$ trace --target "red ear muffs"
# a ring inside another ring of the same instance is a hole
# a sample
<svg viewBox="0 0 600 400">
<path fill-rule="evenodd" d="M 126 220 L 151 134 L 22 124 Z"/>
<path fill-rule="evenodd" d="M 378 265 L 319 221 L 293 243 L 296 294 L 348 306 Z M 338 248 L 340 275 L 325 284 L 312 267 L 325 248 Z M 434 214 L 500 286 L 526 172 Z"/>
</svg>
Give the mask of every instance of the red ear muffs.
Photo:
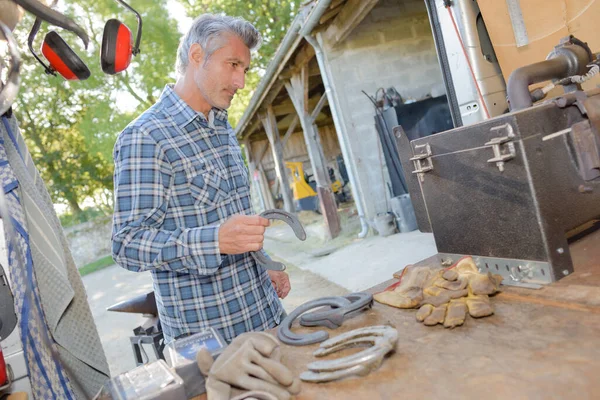
<svg viewBox="0 0 600 400">
<path fill-rule="evenodd" d="M 132 57 L 133 47 L 133 38 L 130 29 L 125 25 L 116 19 L 110 19 L 105 25 L 102 42 L 101 55 L 101 66 L 103 71 L 108 74 L 113 75 L 123 71 L 129 66 Z"/>
<path fill-rule="evenodd" d="M 113 75 L 122 72 L 129 66 L 132 57 L 140 53 L 139 46 L 141 38 L 142 28 L 142 20 L 140 14 L 130 6 L 123 0 L 116 0 L 121 4 L 136 15 L 137 21 L 137 30 L 135 42 L 134 44 L 131 30 L 117 19 L 111 19 L 107 21 L 104 28 L 100 58 L 102 70 L 107 74 Z"/>
<path fill-rule="evenodd" d="M 45 36 L 41 51 L 48 61 L 51 68 L 68 80 L 85 80 L 89 78 L 91 74 L 89 69 L 85 64 L 62 38 L 55 31 L 51 31 Z"/>
</svg>

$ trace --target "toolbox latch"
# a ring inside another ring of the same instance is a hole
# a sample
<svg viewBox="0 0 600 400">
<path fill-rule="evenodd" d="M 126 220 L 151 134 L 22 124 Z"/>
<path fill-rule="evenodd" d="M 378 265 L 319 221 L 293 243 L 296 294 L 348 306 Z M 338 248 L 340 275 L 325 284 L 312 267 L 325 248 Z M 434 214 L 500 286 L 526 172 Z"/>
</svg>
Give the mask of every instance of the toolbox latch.
<svg viewBox="0 0 600 400">
<path fill-rule="evenodd" d="M 516 154 L 514 143 L 511 142 L 515 136 L 512 126 L 509 123 L 491 128 L 490 132 L 502 135 L 495 138 L 484 144 L 491 147 L 494 157 L 486 161 L 489 163 L 495 163 L 501 173 L 504 171 L 504 163 L 509 160 L 514 158 Z"/>
<path fill-rule="evenodd" d="M 428 142 L 427 144 L 421 145 L 415 145 L 414 150 L 415 156 L 409 159 L 413 162 L 415 169 L 411 172 L 418 175 L 420 181 L 423 182 L 425 173 L 433 170 L 433 166 L 431 158 L 432 154 L 431 148 Z"/>
</svg>

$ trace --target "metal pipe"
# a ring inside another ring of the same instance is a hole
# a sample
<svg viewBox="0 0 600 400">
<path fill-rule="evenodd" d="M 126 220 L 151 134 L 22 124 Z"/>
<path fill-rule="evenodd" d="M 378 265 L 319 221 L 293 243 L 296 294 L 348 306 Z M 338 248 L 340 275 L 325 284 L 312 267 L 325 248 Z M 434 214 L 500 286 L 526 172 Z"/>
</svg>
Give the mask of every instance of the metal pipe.
<svg viewBox="0 0 600 400">
<path fill-rule="evenodd" d="M 526 108 L 531 107 L 533 104 L 529 89 L 529 85 L 553 79 L 559 79 L 581 74 L 586 73 L 586 65 L 591 61 L 591 56 L 587 49 L 577 44 L 566 43 L 557 46 L 553 52 L 549 55 L 547 60 L 522 67 L 513 71 L 508 80 L 507 91 L 508 98 L 511 111 L 517 111 Z"/>
<path fill-rule="evenodd" d="M 322 38 L 319 33 L 317 36 L 319 42 L 309 34 L 304 37 L 315 50 L 315 53 L 320 70 L 322 79 L 336 130 L 343 158 L 347 161 L 347 171 L 351 186 L 352 193 L 357 209 L 361 225 L 361 230 L 357 237 L 364 238 L 369 233 L 369 227 L 364 212 L 363 197 L 356 178 L 356 163 L 350 148 L 347 130 L 341 116 L 341 108 L 335 88 L 332 83 L 332 74 L 321 46 Z M 301 32 L 305 31 L 304 27 Z"/>
<path fill-rule="evenodd" d="M 529 65 L 516 69 L 509 77 L 507 88 L 507 92 L 509 100 L 510 110 L 515 111 L 527 108 L 533 105 L 529 89 L 529 85 L 557 78 L 564 78 L 569 70 L 569 64 L 567 58 L 563 56 L 558 57 Z"/>
<path fill-rule="evenodd" d="M 321 17 L 329 7 L 331 3 L 331 0 L 320 0 L 314 7 L 310 12 L 306 19 L 300 28 L 299 35 L 305 38 L 310 35 L 312 31 L 317 25 Z"/>
</svg>

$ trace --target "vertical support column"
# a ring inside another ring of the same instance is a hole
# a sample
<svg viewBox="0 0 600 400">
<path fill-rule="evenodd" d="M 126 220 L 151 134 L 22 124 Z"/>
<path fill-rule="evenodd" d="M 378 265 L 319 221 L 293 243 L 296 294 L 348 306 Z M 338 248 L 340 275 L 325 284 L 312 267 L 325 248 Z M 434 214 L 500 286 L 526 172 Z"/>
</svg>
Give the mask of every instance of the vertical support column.
<svg viewBox="0 0 600 400">
<path fill-rule="evenodd" d="M 327 228 L 329 237 L 334 238 L 338 236 L 341 230 L 341 226 L 334 195 L 331 189 L 331 184 L 328 173 L 323 151 L 318 134 L 318 130 L 315 124 L 316 116 L 312 117 L 309 110 L 308 87 L 308 64 L 304 64 L 297 72 L 293 73 L 290 81 L 285 86 L 297 112 L 304 134 L 304 136 L 317 186 L 317 191 L 321 207 Z"/>
<path fill-rule="evenodd" d="M 275 168 L 277 176 L 279 182 L 284 203 L 284 209 L 289 212 L 294 212 L 295 210 L 291 189 L 289 183 L 283 155 L 283 149 L 272 105 L 267 106 L 266 114 L 260 116 L 263 126 L 267 134 L 271 147 L 275 164 Z"/>
<path fill-rule="evenodd" d="M 244 145 L 244 149 L 249 171 L 249 179 L 251 187 L 251 194 L 255 189 L 254 193 L 258 193 L 258 196 L 261 210 L 266 210 L 265 201 L 263 191 L 259 180 L 254 178 L 259 175 L 256 168 L 256 164 L 252 156 L 252 152 L 251 145 L 249 139 L 245 139 L 243 143 Z"/>
</svg>

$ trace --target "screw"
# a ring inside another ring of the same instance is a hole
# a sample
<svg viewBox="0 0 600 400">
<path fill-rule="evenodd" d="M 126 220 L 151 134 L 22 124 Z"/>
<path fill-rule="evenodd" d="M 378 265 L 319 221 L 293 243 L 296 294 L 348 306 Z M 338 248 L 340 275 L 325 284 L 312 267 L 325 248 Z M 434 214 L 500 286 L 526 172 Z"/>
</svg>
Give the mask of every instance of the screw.
<svg viewBox="0 0 600 400">
<path fill-rule="evenodd" d="M 563 254 L 564 253 L 564 249 L 561 247 L 562 248 L 558 248 L 557 251 L 559 254 Z"/>
<path fill-rule="evenodd" d="M 569 271 L 565 269 L 565 270 L 562 271 L 563 275 L 567 276 L 569 273 Z"/>
<path fill-rule="evenodd" d="M 579 185 L 579 189 L 578 187 L 580 193 L 591 193 L 593 192 L 593 188 L 588 186 L 583 185 Z"/>
</svg>

